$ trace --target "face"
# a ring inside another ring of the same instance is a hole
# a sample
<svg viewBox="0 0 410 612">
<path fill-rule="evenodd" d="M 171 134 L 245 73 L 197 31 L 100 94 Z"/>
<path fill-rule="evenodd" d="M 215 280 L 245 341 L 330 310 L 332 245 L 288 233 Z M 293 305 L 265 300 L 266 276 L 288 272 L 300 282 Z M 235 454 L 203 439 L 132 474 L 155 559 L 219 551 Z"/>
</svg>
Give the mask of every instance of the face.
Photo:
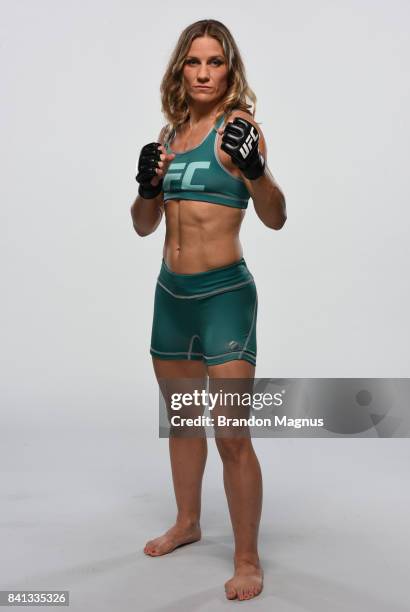
<svg viewBox="0 0 410 612">
<path fill-rule="evenodd" d="M 227 89 L 228 83 L 228 69 L 226 59 L 219 41 L 212 37 L 205 36 L 196 38 L 192 43 L 184 63 L 183 72 L 185 87 L 188 95 L 192 101 L 203 103 L 215 102 L 223 97 Z"/>
</svg>

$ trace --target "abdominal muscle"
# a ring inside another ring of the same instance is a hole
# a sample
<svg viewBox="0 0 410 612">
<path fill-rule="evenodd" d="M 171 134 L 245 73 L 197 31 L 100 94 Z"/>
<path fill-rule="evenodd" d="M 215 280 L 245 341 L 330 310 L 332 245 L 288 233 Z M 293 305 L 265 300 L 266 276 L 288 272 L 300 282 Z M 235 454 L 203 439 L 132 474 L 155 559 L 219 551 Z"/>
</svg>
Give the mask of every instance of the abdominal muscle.
<svg viewBox="0 0 410 612">
<path fill-rule="evenodd" d="M 193 274 L 232 264 L 241 259 L 242 255 L 242 249 L 239 239 L 239 231 L 246 210 L 207 202 L 187 200 L 167 200 L 165 204 L 166 232 L 163 254 L 165 262 L 169 269 L 176 273 L 185 274 Z"/>
</svg>

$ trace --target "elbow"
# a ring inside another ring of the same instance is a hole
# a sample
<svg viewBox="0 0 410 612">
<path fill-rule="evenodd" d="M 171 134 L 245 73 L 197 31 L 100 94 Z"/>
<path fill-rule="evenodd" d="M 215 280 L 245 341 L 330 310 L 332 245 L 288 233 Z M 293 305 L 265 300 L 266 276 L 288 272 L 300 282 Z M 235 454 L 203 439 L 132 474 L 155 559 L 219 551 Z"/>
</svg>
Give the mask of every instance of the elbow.
<svg viewBox="0 0 410 612">
<path fill-rule="evenodd" d="M 286 203 L 286 202 L 285 198 L 283 194 L 281 194 L 281 199 L 280 218 L 276 221 L 279 221 L 274 225 L 273 229 L 278 230 L 282 229 L 282 228 L 285 224 L 287 220 Z"/>
<path fill-rule="evenodd" d="M 272 229 L 278 230 L 282 229 L 286 222 L 287 218 L 286 212 L 282 217 L 281 221 Z"/>
<path fill-rule="evenodd" d="M 285 212 L 281 217 L 280 219 L 276 219 L 273 221 L 265 224 L 269 229 L 278 230 L 283 229 L 281 228 L 285 225 L 287 218 L 287 216 Z"/>
<path fill-rule="evenodd" d="M 284 196 L 280 191 L 280 197 L 275 199 L 269 212 L 270 212 L 269 216 L 264 222 L 267 227 L 271 229 L 278 230 L 282 229 L 286 222 L 287 218 L 286 205 L 286 201 Z"/>
<path fill-rule="evenodd" d="M 150 232 L 146 231 L 146 229 L 143 229 L 139 223 L 137 223 L 135 218 L 133 214 L 134 210 L 134 205 L 132 205 L 130 210 L 133 227 L 138 236 L 143 237 L 149 235 Z"/>
<path fill-rule="evenodd" d="M 143 237 L 150 235 L 151 232 L 146 231 L 138 227 L 134 224 L 133 225 L 134 229 L 138 236 Z"/>
<path fill-rule="evenodd" d="M 281 200 L 280 217 L 279 221 L 273 229 L 280 230 L 285 224 L 287 220 L 286 201 L 284 196 L 282 192 L 281 195 Z"/>
<path fill-rule="evenodd" d="M 131 216 L 134 230 L 140 237 L 144 237 L 149 235 L 153 233 L 157 228 L 162 218 L 162 214 L 161 210 L 156 222 L 151 219 L 147 220 L 146 218 L 136 218 L 137 216 L 133 214 L 133 210 L 131 207 Z"/>
</svg>

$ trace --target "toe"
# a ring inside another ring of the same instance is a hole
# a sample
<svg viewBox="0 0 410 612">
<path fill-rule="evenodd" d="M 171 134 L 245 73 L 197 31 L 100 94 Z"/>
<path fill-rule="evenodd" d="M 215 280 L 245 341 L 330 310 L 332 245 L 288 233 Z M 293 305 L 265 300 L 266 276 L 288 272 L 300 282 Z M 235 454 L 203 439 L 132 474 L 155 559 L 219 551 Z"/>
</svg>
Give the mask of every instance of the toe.
<svg viewBox="0 0 410 612">
<path fill-rule="evenodd" d="M 226 597 L 229 599 L 235 599 L 237 596 L 237 594 L 235 590 L 231 587 L 226 587 L 225 592 L 226 590 Z"/>
<path fill-rule="evenodd" d="M 259 595 L 262 590 L 262 588 L 257 586 L 254 586 L 252 592 L 252 597 Z"/>
</svg>

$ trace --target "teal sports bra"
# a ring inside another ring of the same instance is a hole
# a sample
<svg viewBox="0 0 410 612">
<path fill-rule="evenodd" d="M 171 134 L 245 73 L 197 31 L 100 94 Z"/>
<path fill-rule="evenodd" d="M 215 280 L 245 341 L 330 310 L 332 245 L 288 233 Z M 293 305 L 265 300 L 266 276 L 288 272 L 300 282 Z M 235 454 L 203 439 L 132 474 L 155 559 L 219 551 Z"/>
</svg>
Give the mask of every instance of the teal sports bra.
<svg viewBox="0 0 410 612">
<path fill-rule="evenodd" d="M 225 116 L 222 116 L 199 145 L 182 153 L 175 153 L 175 157 L 163 179 L 164 202 L 171 199 L 193 200 L 202 201 L 243 209 L 247 208 L 250 194 L 243 180 L 235 176 L 224 167 L 218 157 L 217 150 L 217 144 L 218 134 L 216 130 L 222 125 Z M 163 145 L 168 153 L 174 153 L 170 146 L 171 139 Z M 175 137 L 175 129 L 172 134 L 172 139 Z"/>
</svg>

